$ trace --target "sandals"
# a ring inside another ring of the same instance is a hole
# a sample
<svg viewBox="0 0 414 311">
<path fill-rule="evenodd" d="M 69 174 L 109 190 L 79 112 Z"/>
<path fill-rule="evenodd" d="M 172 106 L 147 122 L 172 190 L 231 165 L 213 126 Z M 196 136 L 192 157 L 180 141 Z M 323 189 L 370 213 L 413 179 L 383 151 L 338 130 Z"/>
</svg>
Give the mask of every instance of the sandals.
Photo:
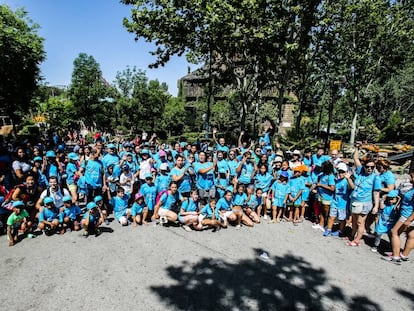
<svg viewBox="0 0 414 311">
<path fill-rule="evenodd" d="M 347 246 L 356 247 L 360 245 L 360 242 L 354 241 L 348 241 L 346 244 Z"/>
</svg>

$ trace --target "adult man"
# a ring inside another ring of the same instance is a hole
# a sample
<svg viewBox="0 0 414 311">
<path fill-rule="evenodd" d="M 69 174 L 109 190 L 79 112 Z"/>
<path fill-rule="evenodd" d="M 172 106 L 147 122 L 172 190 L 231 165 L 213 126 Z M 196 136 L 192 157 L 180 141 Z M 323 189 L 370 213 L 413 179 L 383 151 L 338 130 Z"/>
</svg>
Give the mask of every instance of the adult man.
<svg viewBox="0 0 414 311">
<path fill-rule="evenodd" d="M 40 197 L 37 202 L 36 205 L 37 210 L 40 210 L 42 205 L 43 205 L 43 199 L 46 197 L 51 197 L 56 208 L 60 209 L 64 206 L 63 201 L 63 197 L 66 196 L 70 196 L 70 192 L 66 189 L 64 188 L 60 188 L 58 184 L 58 180 L 56 176 L 51 176 L 49 179 L 49 184 L 48 188 L 43 191 L 40 196 Z"/>
</svg>

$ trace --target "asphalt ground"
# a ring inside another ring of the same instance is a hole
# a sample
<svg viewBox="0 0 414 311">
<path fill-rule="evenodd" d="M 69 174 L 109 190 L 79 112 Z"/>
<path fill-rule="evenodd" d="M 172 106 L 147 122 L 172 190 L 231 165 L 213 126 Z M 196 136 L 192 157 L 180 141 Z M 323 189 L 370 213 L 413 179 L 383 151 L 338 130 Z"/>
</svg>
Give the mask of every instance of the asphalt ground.
<svg viewBox="0 0 414 311">
<path fill-rule="evenodd" d="M 100 236 L 83 238 L 80 232 L 68 232 L 64 235 L 38 236 L 34 239 L 25 239 L 13 247 L 9 247 L 6 236 L 0 236 L 0 310 L 397 310 L 414 310 L 413 260 L 398 266 L 380 259 L 381 254 L 371 252 L 369 246 L 363 243 L 358 247 L 349 247 L 339 238 L 323 237 L 321 231 L 315 231 L 308 220 L 296 227 L 287 222 L 275 224 L 262 223 L 252 228 L 242 227 L 240 231 L 232 227 L 218 231 L 188 232 L 179 227 L 152 226 L 122 227 L 113 220 Z M 381 245 L 383 251 L 390 247 L 385 239 Z"/>
</svg>

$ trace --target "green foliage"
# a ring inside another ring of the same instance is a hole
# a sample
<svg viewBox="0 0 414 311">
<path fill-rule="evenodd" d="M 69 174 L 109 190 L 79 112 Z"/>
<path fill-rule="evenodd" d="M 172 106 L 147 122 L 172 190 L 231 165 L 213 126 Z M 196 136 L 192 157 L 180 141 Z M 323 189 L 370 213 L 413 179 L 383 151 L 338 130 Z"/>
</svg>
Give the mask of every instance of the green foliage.
<svg viewBox="0 0 414 311">
<path fill-rule="evenodd" d="M 65 96 L 67 95 L 63 95 L 55 97 L 49 97 L 45 102 L 40 105 L 40 114 L 45 115 L 46 117 L 46 121 L 50 126 L 52 128 L 63 128 L 78 127 L 77 120 L 75 116 L 75 108 L 72 101 Z"/>
<path fill-rule="evenodd" d="M 40 79 L 40 63 L 44 60 L 45 56 L 43 45 L 43 38 L 39 37 L 37 33 L 38 26 L 28 19 L 26 12 L 20 9 L 14 12 L 6 5 L 0 5 L 0 104 L 5 113 L 16 123 L 18 117 L 28 113 L 32 106 L 31 97 L 33 93 L 37 88 L 37 84 Z"/>
<path fill-rule="evenodd" d="M 112 127 L 111 118 L 114 114 L 114 105 L 109 101 L 102 100 L 114 92 L 102 77 L 100 66 L 93 57 L 84 53 L 80 53 L 74 61 L 74 66 L 69 94 L 71 99 L 74 104 L 74 115 L 75 119 L 83 121 L 86 126 L 92 126 L 101 129 L 111 130 Z"/>
</svg>

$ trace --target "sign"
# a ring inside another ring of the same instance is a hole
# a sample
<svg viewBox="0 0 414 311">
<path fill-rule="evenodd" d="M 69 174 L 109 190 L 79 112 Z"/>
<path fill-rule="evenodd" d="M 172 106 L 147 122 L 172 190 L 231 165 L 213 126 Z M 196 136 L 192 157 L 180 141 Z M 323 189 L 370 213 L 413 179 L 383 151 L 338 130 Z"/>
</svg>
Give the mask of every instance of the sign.
<svg viewBox="0 0 414 311">
<path fill-rule="evenodd" d="M 342 140 L 330 140 L 329 151 L 336 150 L 341 150 L 342 144 Z"/>
</svg>

